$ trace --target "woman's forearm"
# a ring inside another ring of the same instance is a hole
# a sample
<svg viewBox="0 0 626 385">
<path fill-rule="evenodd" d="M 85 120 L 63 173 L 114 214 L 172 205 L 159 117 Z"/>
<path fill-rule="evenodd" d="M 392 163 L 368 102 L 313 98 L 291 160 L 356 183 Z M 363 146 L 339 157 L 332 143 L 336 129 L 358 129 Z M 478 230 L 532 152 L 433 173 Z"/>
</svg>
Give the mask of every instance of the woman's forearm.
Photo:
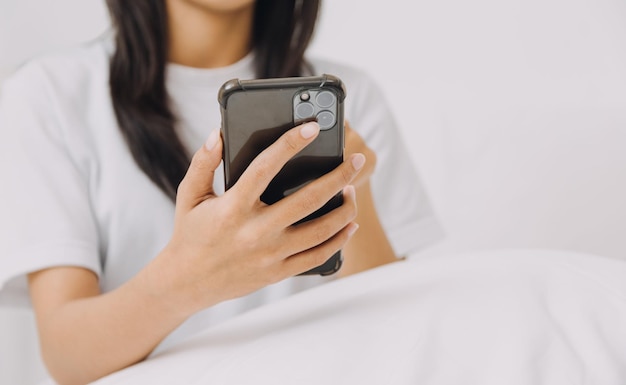
<svg viewBox="0 0 626 385">
<path fill-rule="evenodd" d="M 343 251 L 344 255 L 344 260 L 343 265 L 339 273 L 340 276 L 346 276 L 370 269 L 385 264 L 398 261 L 384 230 L 379 220 L 374 203 L 369 182 L 367 182 L 357 188 L 356 192 L 358 212 L 355 222 L 359 225 L 359 229 L 345 247 Z"/>
<path fill-rule="evenodd" d="M 56 268 L 34 274 L 31 278 L 32 290 L 38 291 L 38 287 L 46 286 L 48 295 L 40 292 L 33 296 L 34 306 L 41 308 L 37 315 L 43 356 L 49 371 L 59 384 L 84 384 L 141 361 L 148 356 L 159 343 L 188 317 L 188 311 L 176 307 L 173 299 L 168 298 L 159 282 L 156 270 L 149 267 L 117 289 L 105 294 L 98 293 L 96 276 L 89 271 L 76 268 Z M 55 286 L 55 282 L 68 282 L 68 280 L 79 283 L 75 293 L 89 293 L 93 296 L 70 299 L 73 295 L 64 288 L 65 293 L 51 293 Z M 59 296 L 63 296 L 68 300 L 62 303 Z"/>
</svg>

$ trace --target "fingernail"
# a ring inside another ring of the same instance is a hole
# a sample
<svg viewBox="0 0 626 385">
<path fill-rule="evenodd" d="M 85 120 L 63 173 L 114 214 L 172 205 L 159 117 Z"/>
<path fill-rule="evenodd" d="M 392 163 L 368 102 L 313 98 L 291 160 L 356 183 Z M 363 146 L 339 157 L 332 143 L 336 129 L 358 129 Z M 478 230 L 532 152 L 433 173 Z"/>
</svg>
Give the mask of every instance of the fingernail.
<svg viewBox="0 0 626 385">
<path fill-rule="evenodd" d="M 344 188 L 344 190 L 345 194 L 349 196 L 354 200 L 356 199 L 356 195 L 355 188 L 353 185 L 349 185 Z"/>
<path fill-rule="evenodd" d="M 300 132 L 301 136 L 305 139 L 308 139 L 312 137 L 318 133 L 320 129 L 318 123 L 316 122 L 310 122 L 305 124 L 301 127 Z"/>
<path fill-rule="evenodd" d="M 365 163 L 366 159 L 364 155 L 359 153 L 360 154 L 355 154 L 352 158 L 352 162 L 353 166 L 356 170 L 360 170 L 362 168 Z"/>
<path fill-rule="evenodd" d="M 218 129 L 214 129 L 210 134 L 205 143 L 205 145 L 206 149 L 210 151 L 211 150 L 215 147 L 218 141 L 219 137 L 219 131 Z"/>
<path fill-rule="evenodd" d="M 351 223 L 348 228 L 348 235 L 349 237 L 353 236 L 355 232 L 359 229 L 359 225 L 355 223 Z"/>
</svg>

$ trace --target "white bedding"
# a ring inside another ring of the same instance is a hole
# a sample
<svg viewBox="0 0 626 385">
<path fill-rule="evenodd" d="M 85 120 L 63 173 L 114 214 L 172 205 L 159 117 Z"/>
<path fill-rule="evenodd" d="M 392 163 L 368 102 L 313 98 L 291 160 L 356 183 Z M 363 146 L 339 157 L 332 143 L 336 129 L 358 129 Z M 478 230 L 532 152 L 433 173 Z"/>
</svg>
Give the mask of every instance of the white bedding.
<svg viewBox="0 0 626 385">
<path fill-rule="evenodd" d="M 402 261 L 315 288 L 242 315 L 231 321 L 208 330 L 192 339 L 139 364 L 97 381 L 96 385 L 147 384 L 256 384 L 409 384 L 432 385 L 451 384 L 512 385 L 571 384 L 626 385 L 626 261 L 588 255 L 542 250 L 520 251 L 497 251 Z"/>
</svg>

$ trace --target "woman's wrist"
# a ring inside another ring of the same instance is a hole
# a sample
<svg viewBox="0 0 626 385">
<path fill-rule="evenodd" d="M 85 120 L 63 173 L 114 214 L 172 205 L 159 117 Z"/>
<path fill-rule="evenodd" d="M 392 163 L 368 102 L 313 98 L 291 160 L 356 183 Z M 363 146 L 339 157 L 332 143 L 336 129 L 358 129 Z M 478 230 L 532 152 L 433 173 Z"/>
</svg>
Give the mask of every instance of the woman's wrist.
<svg viewBox="0 0 626 385">
<path fill-rule="evenodd" d="M 161 251 L 161 253 L 137 275 L 135 280 L 138 286 L 139 295 L 143 296 L 145 300 L 160 308 L 163 315 L 169 317 L 175 322 L 181 323 L 200 310 L 204 308 L 197 299 L 197 295 L 193 295 L 183 281 L 185 277 L 181 277 L 180 268 L 176 266 L 171 266 L 172 262 L 177 260 L 175 248 L 171 248 L 169 245 Z"/>
</svg>

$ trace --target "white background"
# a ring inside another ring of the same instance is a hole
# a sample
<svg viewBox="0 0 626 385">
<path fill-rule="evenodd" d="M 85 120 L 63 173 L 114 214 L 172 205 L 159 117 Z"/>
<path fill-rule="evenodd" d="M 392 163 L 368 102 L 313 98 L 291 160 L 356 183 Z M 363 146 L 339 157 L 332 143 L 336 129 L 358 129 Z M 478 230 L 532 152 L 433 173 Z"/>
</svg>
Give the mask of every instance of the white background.
<svg viewBox="0 0 626 385">
<path fill-rule="evenodd" d="M 574 250 L 622 258 L 626 256 L 626 3 L 621 0 L 465 0 L 363 2 L 358 0 L 326 0 L 318 33 L 310 52 L 360 66 L 376 78 L 391 104 L 411 150 L 411 154 L 450 238 L 439 250 L 490 248 L 553 248 Z M 27 58 L 93 38 L 107 28 L 107 17 L 102 0 L 1 0 L 0 5 L 0 80 Z M 41 376 L 30 312 L 15 310 L 0 310 L 0 384 L 31 384 Z"/>
</svg>

